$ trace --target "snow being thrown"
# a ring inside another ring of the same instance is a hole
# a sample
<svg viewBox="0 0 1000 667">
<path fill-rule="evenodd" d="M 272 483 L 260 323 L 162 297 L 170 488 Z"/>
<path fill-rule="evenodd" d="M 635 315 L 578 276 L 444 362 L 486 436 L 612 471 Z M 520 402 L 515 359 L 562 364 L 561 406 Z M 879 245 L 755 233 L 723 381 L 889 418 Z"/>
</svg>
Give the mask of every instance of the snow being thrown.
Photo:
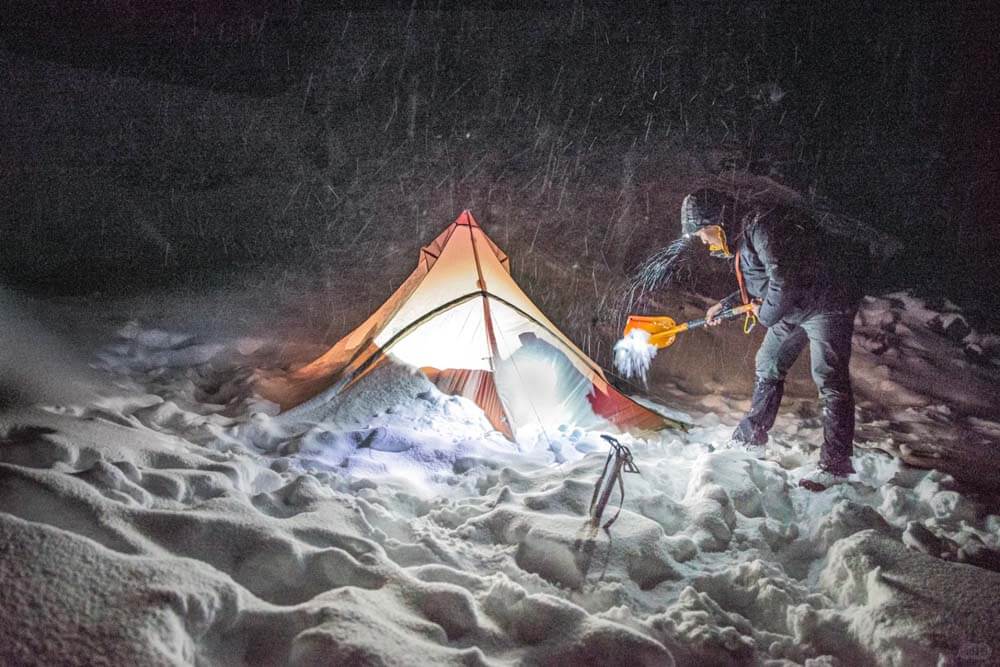
<svg viewBox="0 0 1000 667">
<path fill-rule="evenodd" d="M 641 379 L 644 385 L 647 380 L 647 375 L 653 360 L 657 353 L 657 347 L 650 343 L 650 333 L 644 330 L 637 328 L 632 330 L 615 344 L 613 348 L 615 367 L 626 379 Z"/>
</svg>

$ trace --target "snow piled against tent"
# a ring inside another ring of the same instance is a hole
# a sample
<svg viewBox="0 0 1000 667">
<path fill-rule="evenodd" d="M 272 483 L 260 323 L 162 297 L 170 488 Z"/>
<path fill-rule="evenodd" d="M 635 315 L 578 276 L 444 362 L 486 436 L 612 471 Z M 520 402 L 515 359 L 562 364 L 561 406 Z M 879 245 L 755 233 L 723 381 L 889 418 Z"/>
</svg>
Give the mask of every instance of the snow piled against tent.
<svg viewBox="0 0 1000 667">
<path fill-rule="evenodd" d="M 585 513 L 607 450 L 598 433 L 569 428 L 540 430 L 514 445 L 492 430 L 475 404 L 440 393 L 419 374 L 387 367 L 349 402 L 290 420 L 252 394 L 250 380 L 268 340 L 211 341 L 131 323 L 101 350 L 96 364 L 109 381 L 89 403 L 23 407 L 0 415 L 0 634 L 0 662 L 85 663 L 98 655 L 114 664 L 697 664 L 802 664 L 828 655 L 827 664 L 917 664 L 987 662 L 1000 654 L 1000 615 L 993 591 L 1000 590 L 1000 517 L 988 497 L 969 493 L 945 472 L 912 468 L 879 450 L 935 451 L 935 434 L 946 422 L 986 438 L 1000 427 L 986 409 L 1000 386 L 999 341 L 970 330 L 957 340 L 949 312 L 932 312 L 907 294 L 867 300 L 860 316 L 857 343 L 860 384 L 907 400 L 861 420 L 871 447 L 857 453 L 857 481 L 816 495 L 797 488 L 796 481 L 817 455 L 819 420 L 783 411 L 767 461 L 721 448 L 745 403 L 719 394 L 685 397 L 695 427 L 688 435 L 669 431 L 650 441 L 624 437 L 642 472 L 628 477 L 623 512 L 609 532 L 591 530 Z M 956 384 L 949 398 L 921 380 L 927 363 Z"/>
</svg>

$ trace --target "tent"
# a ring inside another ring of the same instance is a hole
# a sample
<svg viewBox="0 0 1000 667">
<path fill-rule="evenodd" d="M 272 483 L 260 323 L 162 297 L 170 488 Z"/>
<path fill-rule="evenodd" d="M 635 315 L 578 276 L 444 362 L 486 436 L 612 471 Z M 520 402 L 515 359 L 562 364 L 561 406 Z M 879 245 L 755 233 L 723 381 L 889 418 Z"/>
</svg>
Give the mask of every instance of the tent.
<svg viewBox="0 0 1000 667">
<path fill-rule="evenodd" d="M 512 279 L 508 257 L 483 231 L 470 212 L 465 211 L 421 252 L 417 267 L 389 299 L 366 320 L 323 355 L 278 381 L 261 385 L 260 392 L 286 409 L 329 400 L 348 391 L 380 365 L 393 362 L 419 369 L 444 393 L 463 396 L 475 402 L 496 429 L 513 438 L 518 428 L 527 424 L 617 427 L 621 431 L 640 432 L 687 426 L 642 406 L 612 387 L 599 367 L 553 325 Z"/>
</svg>

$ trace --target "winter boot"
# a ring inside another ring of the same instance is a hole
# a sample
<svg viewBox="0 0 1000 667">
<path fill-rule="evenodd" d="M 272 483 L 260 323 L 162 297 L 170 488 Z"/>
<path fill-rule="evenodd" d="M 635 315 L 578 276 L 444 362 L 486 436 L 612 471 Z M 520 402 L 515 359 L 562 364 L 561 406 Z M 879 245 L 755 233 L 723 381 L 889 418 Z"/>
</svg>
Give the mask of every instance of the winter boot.
<svg viewBox="0 0 1000 667">
<path fill-rule="evenodd" d="M 855 425 L 854 402 L 852 393 L 849 388 L 845 391 L 834 392 L 827 390 L 829 395 L 821 397 L 824 438 L 820 454 L 819 466 L 836 474 L 847 474 L 854 471 L 851 462 Z"/>
<path fill-rule="evenodd" d="M 848 459 L 846 466 L 832 470 L 820 465 L 805 475 L 799 480 L 798 485 L 799 486 L 813 492 L 821 492 L 833 486 L 849 482 L 849 476 L 854 473 L 853 467 Z"/>
</svg>

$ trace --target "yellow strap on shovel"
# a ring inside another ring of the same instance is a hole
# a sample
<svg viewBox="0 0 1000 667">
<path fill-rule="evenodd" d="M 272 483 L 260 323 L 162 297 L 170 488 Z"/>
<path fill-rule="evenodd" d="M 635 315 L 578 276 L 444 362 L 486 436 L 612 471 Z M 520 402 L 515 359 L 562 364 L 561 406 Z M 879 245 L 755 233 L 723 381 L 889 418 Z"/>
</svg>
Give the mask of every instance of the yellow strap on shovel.
<svg viewBox="0 0 1000 667">
<path fill-rule="evenodd" d="M 624 336 L 634 329 L 642 329 L 650 334 L 649 343 L 661 349 L 670 346 L 675 340 L 677 334 L 690 330 L 707 326 L 707 319 L 703 318 L 678 324 L 670 317 L 662 316 L 650 316 L 630 315 L 624 329 Z M 716 317 L 717 320 L 725 320 L 734 318 L 751 311 L 753 305 L 747 304 L 720 312 Z"/>
</svg>

